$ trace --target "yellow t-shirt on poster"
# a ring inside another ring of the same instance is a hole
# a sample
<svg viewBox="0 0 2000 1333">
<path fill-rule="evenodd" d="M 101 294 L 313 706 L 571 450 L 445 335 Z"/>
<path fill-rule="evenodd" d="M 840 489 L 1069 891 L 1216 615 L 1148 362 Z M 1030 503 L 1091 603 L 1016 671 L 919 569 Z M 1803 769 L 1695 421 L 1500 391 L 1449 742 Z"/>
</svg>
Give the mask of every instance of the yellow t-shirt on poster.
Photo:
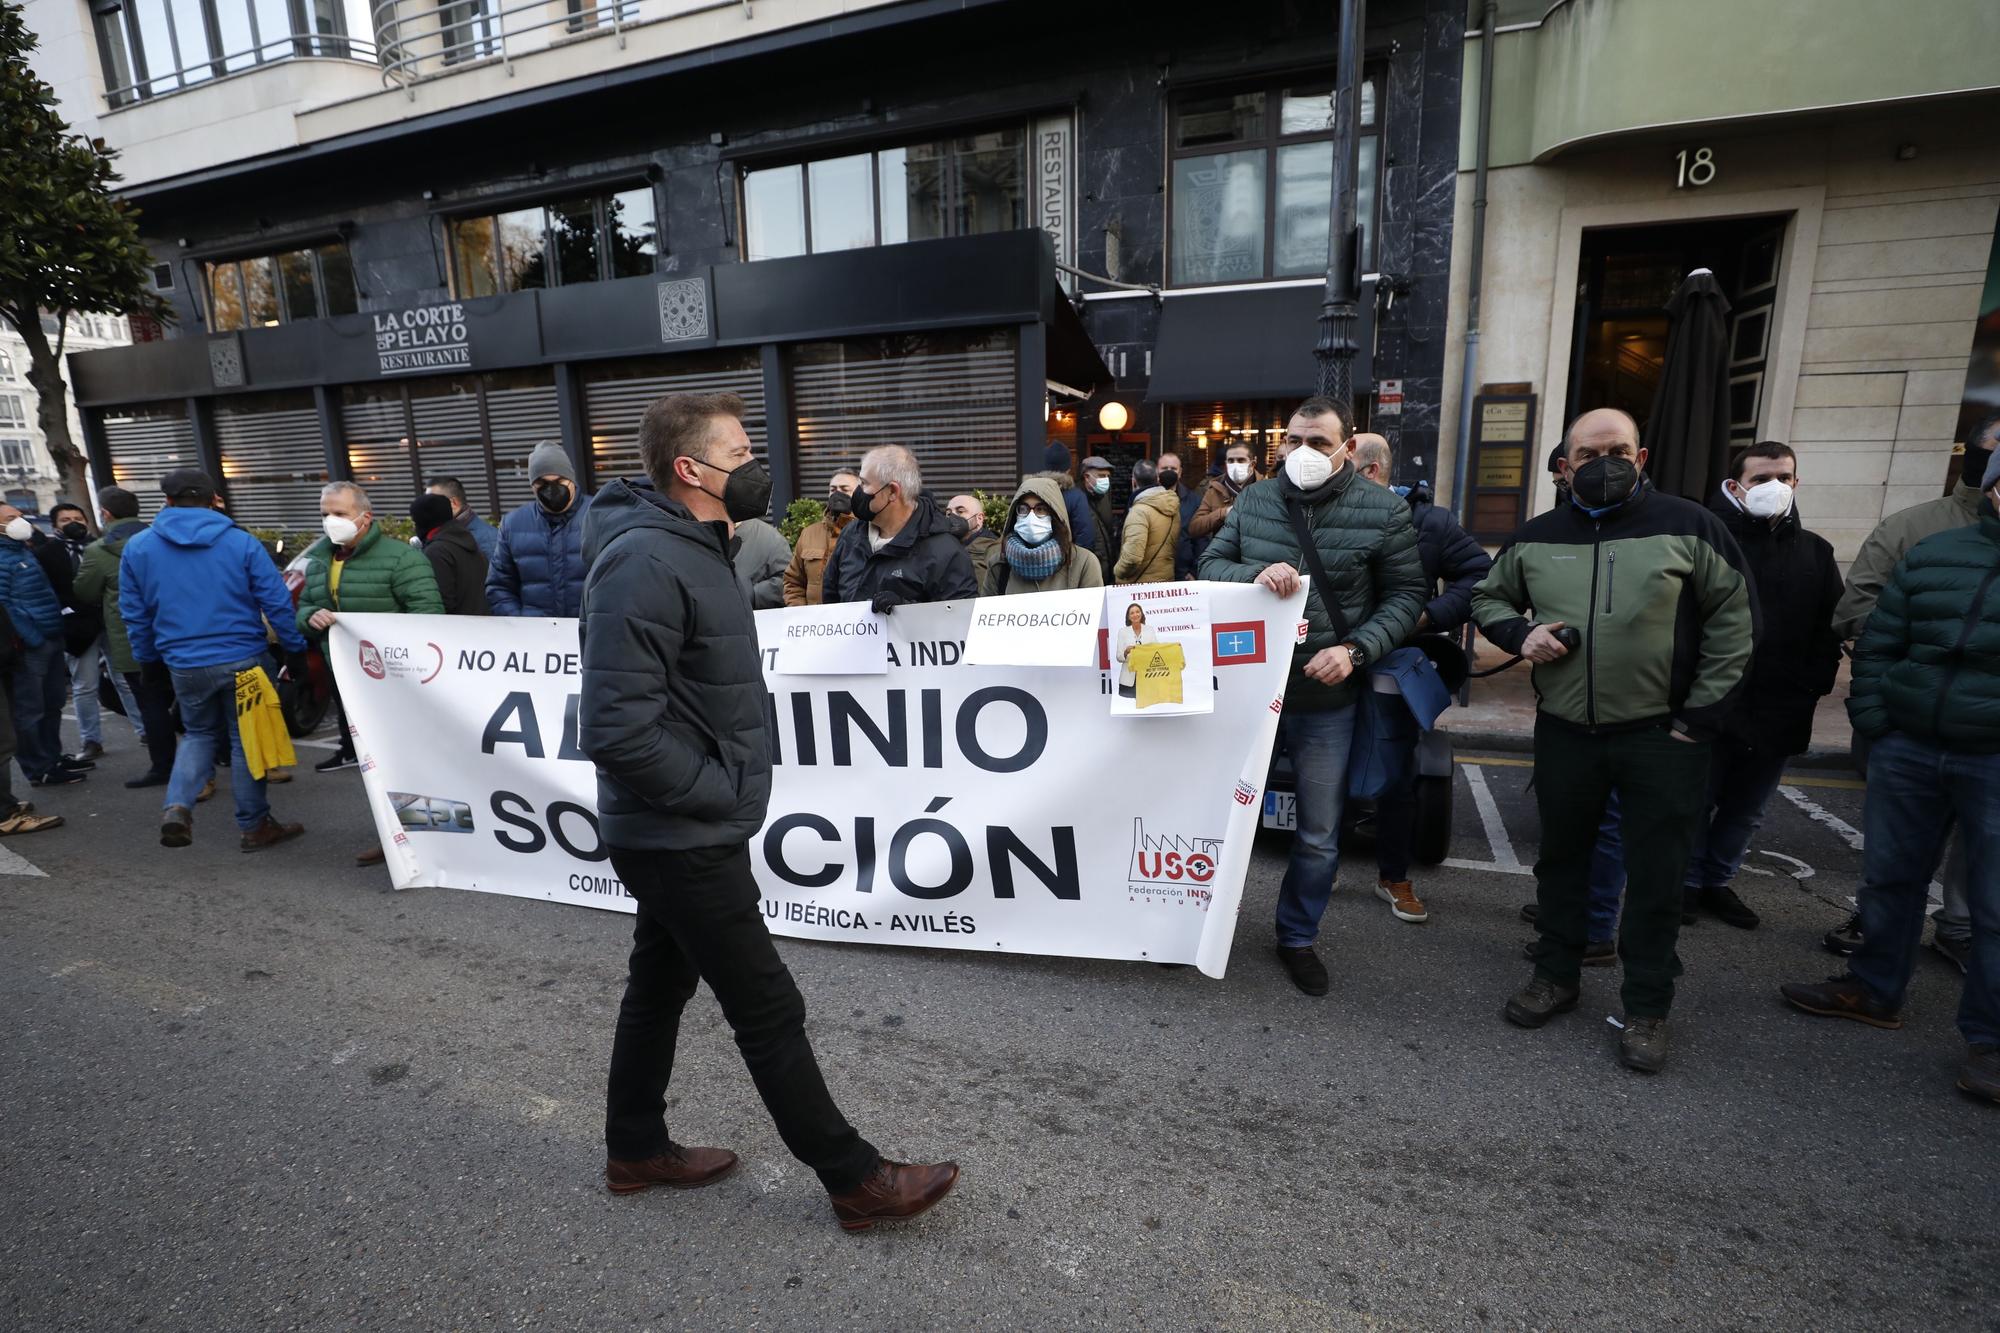
<svg viewBox="0 0 2000 1333">
<path fill-rule="evenodd" d="M 1136 707 L 1141 709 L 1160 704 L 1180 704 L 1184 702 L 1182 684 L 1186 656 L 1180 645 L 1170 642 L 1138 644 L 1130 650 L 1126 664 L 1136 677 Z"/>
</svg>

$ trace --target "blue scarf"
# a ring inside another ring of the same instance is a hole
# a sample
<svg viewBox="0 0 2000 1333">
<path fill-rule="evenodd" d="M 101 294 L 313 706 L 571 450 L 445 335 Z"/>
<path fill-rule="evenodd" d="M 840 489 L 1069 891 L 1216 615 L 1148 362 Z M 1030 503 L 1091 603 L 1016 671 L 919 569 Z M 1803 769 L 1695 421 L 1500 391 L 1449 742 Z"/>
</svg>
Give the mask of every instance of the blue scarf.
<svg viewBox="0 0 2000 1333">
<path fill-rule="evenodd" d="M 1042 542 L 1032 546 L 1024 542 L 1017 532 L 1010 531 L 1004 543 L 1004 555 L 1016 574 L 1024 580 L 1040 583 L 1055 574 L 1062 565 L 1062 550 L 1060 541 L 1053 534 Z"/>
</svg>

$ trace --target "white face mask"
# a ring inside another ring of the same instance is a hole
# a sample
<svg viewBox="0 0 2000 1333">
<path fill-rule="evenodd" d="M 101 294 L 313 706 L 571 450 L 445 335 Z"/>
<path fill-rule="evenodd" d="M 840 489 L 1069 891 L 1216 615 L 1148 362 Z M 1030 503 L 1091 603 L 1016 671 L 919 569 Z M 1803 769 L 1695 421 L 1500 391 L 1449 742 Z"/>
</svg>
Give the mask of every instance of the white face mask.
<svg viewBox="0 0 2000 1333">
<path fill-rule="evenodd" d="M 1744 492 L 1742 501 L 1745 512 L 1754 517 L 1770 519 L 1782 516 L 1791 510 L 1794 498 L 1793 488 L 1789 483 L 1774 478 L 1748 488 Z"/>
<path fill-rule="evenodd" d="M 1314 490 L 1323 485 L 1333 476 L 1335 468 L 1332 460 L 1318 450 L 1308 446 L 1302 445 L 1293 450 L 1285 459 L 1285 472 L 1295 486 L 1304 491 Z"/>
<path fill-rule="evenodd" d="M 1048 514 L 1024 513 L 1017 518 L 1014 527 L 1016 533 L 1026 545 L 1038 545 L 1049 539 L 1053 531 L 1052 519 Z"/>
<path fill-rule="evenodd" d="M 323 529 L 328 537 L 335 545 L 344 546 L 353 543 L 359 535 L 360 529 L 352 519 L 337 515 L 326 515 L 323 520 Z"/>
<path fill-rule="evenodd" d="M 1102 495 L 1108 493 L 1111 479 L 1107 476 L 1101 476 L 1092 480 L 1090 484 L 1093 493 Z"/>
<path fill-rule="evenodd" d="M 27 542 L 32 537 L 34 529 L 31 523 L 25 517 L 17 517 L 7 523 L 4 530 L 6 536 L 18 542 Z"/>
<path fill-rule="evenodd" d="M 1233 462 L 1226 465 L 1227 475 L 1232 482 L 1240 486 L 1248 482 L 1252 475 L 1252 465 L 1248 463 L 1237 463 Z"/>
</svg>

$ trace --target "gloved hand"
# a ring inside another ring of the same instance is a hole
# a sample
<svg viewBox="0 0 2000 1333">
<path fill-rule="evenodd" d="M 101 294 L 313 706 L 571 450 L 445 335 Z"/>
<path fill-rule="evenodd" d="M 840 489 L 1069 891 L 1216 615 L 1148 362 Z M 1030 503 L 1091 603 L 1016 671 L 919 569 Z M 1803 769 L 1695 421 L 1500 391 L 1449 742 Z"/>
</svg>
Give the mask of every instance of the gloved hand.
<svg viewBox="0 0 2000 1333">
<path fill-rule="evenodd" d="M 888 615 L 898 606 L 905 603 L 905 599 L 899 591 L 889 586 L 885 586 L 876 593 L 870 606 L 873 612 L 880 615 Z"/>
<path fill-rule="evenodd" d="M 284 679 L 303 686 L 310 678 L 309 654 L 302 652 L 288 652 L 285 657 L 283 667 Z"/>
</svg>

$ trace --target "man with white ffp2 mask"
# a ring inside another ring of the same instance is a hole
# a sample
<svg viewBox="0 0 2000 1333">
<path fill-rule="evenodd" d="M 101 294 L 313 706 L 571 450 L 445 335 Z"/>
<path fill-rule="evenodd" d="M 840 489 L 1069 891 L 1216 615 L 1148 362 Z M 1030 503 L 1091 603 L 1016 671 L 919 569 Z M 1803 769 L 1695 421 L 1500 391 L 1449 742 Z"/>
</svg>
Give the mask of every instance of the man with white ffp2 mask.
<svg viewBox="0 0 2000 1333">
<path fill-rule="evenodd" d="M 1760 918 L 1730 887 L 1781 777 L 1786 759 L 1809 748 L 1816 705 L 1833 688 L 1841 654 L 1832 619 L 1843 589 L 1831 544 L 1804 528 L 1797 509 L 1798 461 L 1792 447 L 1764 441 L 1745 449 L 1710 507 L 1740 546 L 1754 584 L 1762 616 L 1748 680 L 1714 744 L 1707 813 L 1698 830 L 1685 875 L 1684 923 L 1703 910 L 1734 927 L 1755 929 Z"/>
</svg>

